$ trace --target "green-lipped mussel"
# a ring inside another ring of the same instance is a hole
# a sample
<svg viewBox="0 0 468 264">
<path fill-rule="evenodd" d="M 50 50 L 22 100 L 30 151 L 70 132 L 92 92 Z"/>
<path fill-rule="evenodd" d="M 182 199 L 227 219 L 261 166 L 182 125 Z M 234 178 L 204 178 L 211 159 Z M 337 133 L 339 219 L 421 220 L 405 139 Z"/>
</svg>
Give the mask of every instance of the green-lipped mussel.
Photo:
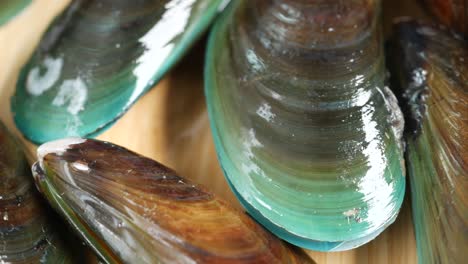
<svg viewBox="0 0 468 264">
<path fill-rule="evenodd" d="M 399 90 L 407 119 L 406 139 L 407 143 L 406 158 L 410 180 L 413 219 L 416 235 L 418 258 L 420 264 L 445 263 L 465 263 L 468 258 L 468 199 L 466 193 L 468 187 L 468 44 L 461 36 L 456 36 L 441 26 L 432 25 L 405 19 L 395 25 L 395 35 L 391 44 L 390 63 L 395 85 Z"/>
<path fill-rule="evenodd" d="M 32 0 L 1 0 L 0 3 L 0 26 L 8 22 L 31 3 Z"/>
<path fill-rule="evenodd" d="M 46 207 L 38 192 L 36 191 L 29 166 L 18 143 L 0 122 L 0 263 L 10 263 L 14 264 L 25 263 L 71 263 L 74 258 L 71 253 L 65 246 L 64 242 L 59 236 Z"/>
<path fill-rule="evenodd" d="M 398 213 L 404 196 L 405 182 L 401 139 L 403 118 L 393 95 L 384 84 L 385 72 L 380 20 L 380 1 L 362 0 L 343 1 L 333 0 L 277 0 L 237 1 L 230 4 L 214 27 L 210 37 L 205 72 L 205 89 L 211 124 L 218 156 L 228 182 L 249 213 L 272 232 L 291 243 L 307 248 L 323 251 L 345 250 L 359 246 L 374 238 L 393 222 Z"/>
<path fill-rule="evenodd" d="M 236 210 L 201 187 L 184 178 L 177 176 L 175 172 L 154 161 L 115 145 L 101 141 L 72 138 L 49 142 L 39 147 L 38 152 L 39 161 L 32 167 L 39 188 L 52 204 L 74 227 L 77 231 L 94 249 L 101 258 L 109 263 L 136 263 L 177 263 L 314 263 L 303 251 L 286 244 L 268 232 L 242 212 Z"/>
<path fill-rule="evenodd" d="M 208 26 L 222 6 L 222 0 L 76 0 L 53 22 L 43 37 L 37 49 L 21 72 L 17 83 L 16 92 L 12 100 L 12 109 L 17 126 L 27 138 L 34 142 L 39 143 L 68 136 L 95 136 L 110 126 L 141 96 L 157 83 L 162 77 L 177 61 Z"/>
<path fill-rule="evenodd" d="M 468 0 L 423 0 L 425 7 L 442 23 L 448 26 L 452 29 L 461 33 L 468 34 Z"/>
</svg>

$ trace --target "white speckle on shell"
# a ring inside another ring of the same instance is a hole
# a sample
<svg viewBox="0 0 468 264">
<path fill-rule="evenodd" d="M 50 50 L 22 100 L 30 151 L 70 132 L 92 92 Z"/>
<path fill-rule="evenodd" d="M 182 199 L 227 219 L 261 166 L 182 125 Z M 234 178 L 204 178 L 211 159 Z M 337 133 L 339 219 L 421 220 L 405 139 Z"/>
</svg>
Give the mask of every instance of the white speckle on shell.
<svg viewBox="0 0 468 264">
<path fill-rule="evenodd" d="M 32 68 L 27 77 L 26 84 L 26 89 L 31 95 L 38 96 L 51 88 L 60 77 L 63 65 L 63 59 L 59 58 L 55 59 L 50 57 L 46 57 L 43 62 L 43 65 L 46 69 L 45 73 L 41 75 L 39 66 Z"/>
</svg>

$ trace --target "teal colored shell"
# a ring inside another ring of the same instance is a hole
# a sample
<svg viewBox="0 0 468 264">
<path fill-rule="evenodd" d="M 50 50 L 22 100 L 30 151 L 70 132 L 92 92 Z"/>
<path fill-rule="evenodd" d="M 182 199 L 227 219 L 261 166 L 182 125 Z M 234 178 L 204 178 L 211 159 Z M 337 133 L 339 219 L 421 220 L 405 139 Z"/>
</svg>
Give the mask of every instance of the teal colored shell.
<svg viewBox="0 0 468 264">
<path fill-rule="evenodd" d="M 64 263 L 82 263 L 80 258 L 74 257 L 66 246 L 62 236 L 58 234 L 58 226 L 53 217 L 50 216 L 50 211 L 45 205 L 35 187 L 29 166 L 17 142 L 0 122 L 0 263 L 51 263 L 55 264 Z M 60 232 L 66 232 L 66 230 L 60 230 Z"/>
<path fill-rule="evenodd" d="M 385 74 L 382 40 L 379 21 L 380 1 L 262 1 L 233 1 L 216 24 L 210 36 L 205 73 L 205 89 L 212 130 L 218 156 L 226 177 L 233 190 L 250 214 L 274 233 L 289 242 L 306 248 L 323 251 L 347 250 L 361 245 L 373 239 L 395 220 L 403 200 L 405 188 L 404 165 L 401 141 L 403 118 L 393 95 L 384 84 Z"/>
<path fill-rule="evenodd" d="M 160 0 L 93 0 L 87 1 L 79 0 L 72 2 L 62 15 L 52 23 L 35 52 L 20 74 L 15 95 L 12 99 L 12 109 L 17 126 L 27 138 L 34 142 L 39 143 L 68 136 L 95 136 L 113 124 L 140 97 L 156 84 L 164 75 L 181 57 L 208 26 L 220 7 L 221 0 L 182 0 L 178 1 Z"/>
<path fill-rule="evenodd" d="M 30 4 L 32 0 L 1 0 L 0 3 L 0 26 L 8 22 L 20 12 Z"/>
<path fill-rule="evenodd" d="M 422 264 L 455 263 L 465 263 L 468 257 L 468 201 L 466 193 L 468 187 L 468 42 L 461 37 L 440 26 L 412 20 L 404 20 L 394 26 L 395 35 L 392 41 L 391 64 L 392 74 L 395 78 L 395 87 L 399 88 L 399 94 L 407 116 L 406 140 L 407 144 L 406 158 L 410 180 L 413 217 L 417 246 L 418 262 Z"/>
</svg>

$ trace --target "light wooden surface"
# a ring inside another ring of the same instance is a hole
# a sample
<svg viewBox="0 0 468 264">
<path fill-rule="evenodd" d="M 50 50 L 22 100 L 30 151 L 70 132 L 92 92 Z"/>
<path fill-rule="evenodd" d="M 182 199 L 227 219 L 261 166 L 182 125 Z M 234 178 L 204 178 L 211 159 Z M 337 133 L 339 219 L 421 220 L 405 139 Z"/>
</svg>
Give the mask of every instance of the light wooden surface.
<svg viewBox="0 0 468 264">
<path fill-rule="evenodd" d="M 238 203 L 226 184 L 217 160 L 212 139 L 204 100 L 202 70 L 203 64 L 204 38 L 192 50 L 189 55 L 152 90 L 146 95 L 108 131 L 98 138 L 118 144 L 159 161 L 177 171 L 182 175 L 208 187 L 214 192 L 240 208 Z M 32 5 L 7 24 L 0 28 L 0 117 L 5 124 L 19 136 L 20 135 L 14 126 L 10 110 L 10 100 L 19 70 L 30 55 L 47 25 L 60 10 L 67 4 L 69 0 L 35 0 Z M 335 253 L 307 252 L 319 263 L 373 264 L 400 263 L 416 263 L 415 243 L 408 199 L 408 195 L 402 210 L 396 222 L 375 240 L 355 250 Z M 398 1 L 386 0 L 384 7 L 387 16 L 385 29 L 389 30 L 389 18 L 398 14 L 408 15 L 414 13 L 421 15 L 421 11 L 414 7 L 414 3 L 404 0 Z M 23 139 L 22 140 L 29 152 L 29 157 L 33 159 L 35 146 Z"/>
</svg>

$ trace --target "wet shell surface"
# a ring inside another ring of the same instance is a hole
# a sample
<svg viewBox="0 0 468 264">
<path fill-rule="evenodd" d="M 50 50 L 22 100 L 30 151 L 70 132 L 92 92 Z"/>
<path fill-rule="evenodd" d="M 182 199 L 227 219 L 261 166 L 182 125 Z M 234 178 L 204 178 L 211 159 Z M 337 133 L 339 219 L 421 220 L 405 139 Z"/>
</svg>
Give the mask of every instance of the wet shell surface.
<svg viewBox="0 0 468 264">
<path fill-rule="evenodd" d="M 0 3 L 0 26 L 8 22 L 20 12 L 30 4 L 32 0 L 1 0 Z"/>
<path fill-rule="evenodd" d="M 461 33 L 468 35 L 468 0 L 424 0 L 424 6 L 442 23 L 448 26 L 452 29 Z"/>
<path fill-rule="evenodd" d="M 227 179 L 233 190 L 249 213 L 272 232 L 289 242 L 306 248 L 323 251 L 347 250 L 361 245 L 373 239 L 394 221 L 399 211 L 405 192 L 404 164 L 401 140 L 404 121 L 394 96 L 384 84 L 385 74 L 380 18 L 380 1 L 286 1 L 259 0 L 255 1 L 233 1 L 216 24 L 210 37 L 205 72 L 205 89 L 212 130 L 219 159 Z"/>
<path fill-rule="evenodd" d="M 134 263 L 138 259 L 140 263 L 310 263 L 314 263 L 303 251 L 286 244 L 268 232 L 245 214 L 236 210 L 201 187 L 179 176 L 171 170 L 156 162 L 118 146 L 105 142 L 75 138 L 46 143 L 38 148 L 39 161 L 32 167 L 39 188 L 53 205 L 74 227 L 77 231 L 94 249 L 102 259 L 109 263 Z"/>
<path fill-rule="evenodd" d="M 412 20 L 405 20 L 396 24 L 394 28 L 396 32 L 392 42 L 392 74 L 395 78 L 395 87 L 398 87 L 407 118 L 407 149 L 406 158 L 411 186 L 411 195 L 414 225 L 416 233 L 417 249 L 419 263 L 464 263 L 468 257 L 466 249 L 468 248 L 468 202 L 466 193 L 468 187 L 468 44 L 461 36 L 456 36 L 441 26 L 432 25 Z"/>
<path fill-rule="evenodd" d="M 208 26 L 220 7 L 221 0 L 76 0 L 51 24 L 31 58 L 20 74 L 12 104 L 12 109 L 17 126 L 27 138 L 36 143 L 40 143 L 68 136 L 95 136 L 113 124 L 140 97 L 156 84 L 187 50 Z"/>
<path fill-rule="evenodd" d="M 17 142 L 7 130 L 1 122 L 0 124 L 0 263 L 9 263 L 13 264 L 28 263 L 72 263 L 73 258 L 70 251 L 64 246 L 64 242 L 58 235 L 54 219 L 48 215 L 50 211 L 47 209 L 35 187 L 29 166 Z M 80 263 L 77 258 L 75 263 Z"/>
</svg>

